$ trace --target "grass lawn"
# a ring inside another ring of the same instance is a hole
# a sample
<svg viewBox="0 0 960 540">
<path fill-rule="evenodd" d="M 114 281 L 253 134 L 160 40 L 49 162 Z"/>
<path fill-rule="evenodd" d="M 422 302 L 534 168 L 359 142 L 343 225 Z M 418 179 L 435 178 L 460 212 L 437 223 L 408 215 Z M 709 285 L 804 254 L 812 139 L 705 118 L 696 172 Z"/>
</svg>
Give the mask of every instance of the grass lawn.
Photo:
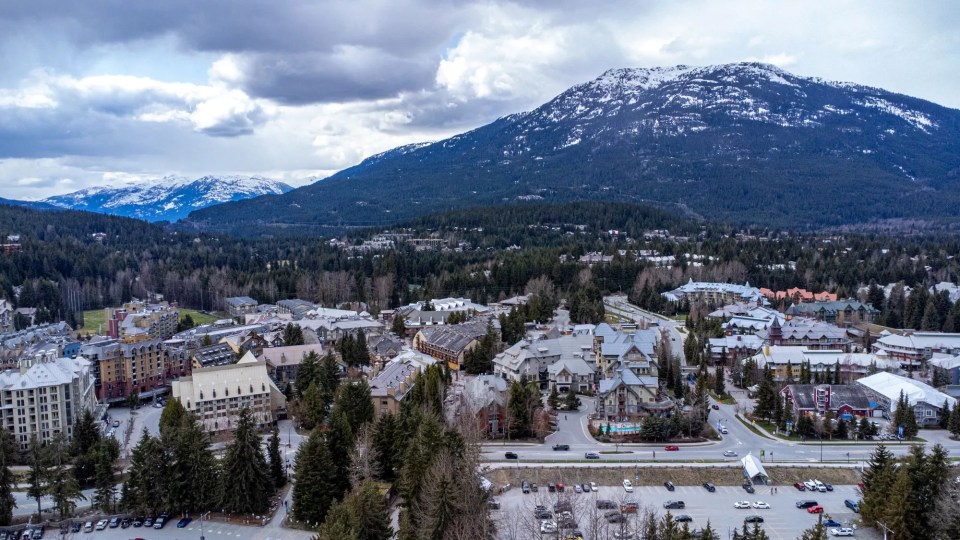
<svg viewBox="0 0 960 540">
<path fill-rule="evenodd" d="M 84 310 L 84 325 L 77 330 L 82 329 L 91 333 L 96 333 L 105 334 L 106 328 L 106 309 Z M 179 311 L 181 320 L 189 314 L 196 325 L 208 324 L 223 318 L 228 318 L 225 314 L 218 312 L 208 313 L 190 309 L 181 308 Z"/>
</svg>

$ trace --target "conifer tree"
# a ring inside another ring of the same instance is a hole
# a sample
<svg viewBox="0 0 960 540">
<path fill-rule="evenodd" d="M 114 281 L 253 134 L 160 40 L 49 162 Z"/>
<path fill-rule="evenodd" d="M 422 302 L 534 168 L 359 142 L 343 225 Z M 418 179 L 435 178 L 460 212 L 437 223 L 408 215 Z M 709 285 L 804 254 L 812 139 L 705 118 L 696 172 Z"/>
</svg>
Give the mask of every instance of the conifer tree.
<svg viewBox="0 0 960 540">
<path fill-rule="evenodd" d="M 397 456 L 400 450 L 398 443 L 400 438 L 398 433 L 397 418 L 392 414 L 384 414 L 379 418 L 374 426 L 373 437 L 373 447 L 374 457 L 378 467 L 378 478 L 385 481 L 392 481 L 395 477 L 398 466 Z"/>
<path fill-rule="evenodd" d="M 262 514 L 268 507 L 273 484 L 262 448 L 255 421 L 249 409 L 245 408 L 240 411 L 236 424 L 233 442 L 227 447 L 222 466 L 224 482 L 230 488 L 223 491 L 222 506 L 229 512 Z"/>
<path fill-rule="evenodd" d="M 572 384 L 568 387 L 568 391 L 564 398 L 564 402 L 566 410 L 575 411 L 579 409 L 579 405 L 580 401 L 577 397 Z"/>
<path fill-rule="evenodd" d="M 268 455 L 270 471 L 270 475 L 273 481 L 274 487 L 278 489 L 284 486 L 287 481 L 284 463 L 280 448 L 280 442 L 278 429 L 274 427 L 269 443 L 268 450 Z"/>
<path fill-rule="evenodd" d="M 316 428 L 307 440 L 301 444 L 297 454 L 295 467 L 296 479 L 293 489 L 293 502 L 292 513 L 296 520 L 310 527 L 316 527 L 323 523 L 329 509 L 335 499 L 334 494 L 336 484 L 334 463 L 331 458 L 322 432 Z"/>
<path fill-rule="evenodd" d="M 10 466 L 13 462 L 16 451 L 15 447 L 15 443 L 9 430 L 4 429 L 0 431 L 0 526 L 8 526 L 12 521 L 13 513 L 13 509 L 17 507 L 15 498 L 13 494 L 13 489 L 15 482 Z"/>
<path fill-rule="evenodd" d="M 354 439 L 353 432 L 345 411 L 337 407 L 331 415 L 328 429 L 326 433 L 326 443 L 328 447 L 330 456 L 334 464 L 336 488 L 333 492 L 339 500 L 349 487 L 349 470 Z"/>
<path fill-rule="evenodd" d="M 310 385 L 318 380 L 318 374 L 320 369 L 319 364 L 319 356 L 314 350 L 306 354 L 297 370 L 295 378 L 295 385 L 298 396 L 303 397 Z"/>
<path fill-rule="evenodd" d="M 558 390 L 555 384 L 552 384 L 550 393 L 547 400 L 548 405 L 551 409 L 556 410 L 559 406 L 560 399 Z"/>
<path fill-rule="evenodd" d="M 403 316 L 398 313 L 394 315 L 393 320 L 391 326 L 391 332 L 400 338 L 405 337 L 406 333 L 406 329 L 404 320 Z"/>
<path fill-rule="evenodd" d="M 718 397 L 722 398 L 726 394 L 725 383 L 725 372 L 723 364 L 719 364 L 715 370 L 715 392 Z"/>
<path fill-rule="evenodd" d="M 96 488 L 92 503 L 103 512 L 108 513 L 112 512 L 116 495 L 115 478 L 113 466 L 113 460 L 110 451 L 104 446 L 97 448 L 95 453 L 96 457 Z"/>
</svg>

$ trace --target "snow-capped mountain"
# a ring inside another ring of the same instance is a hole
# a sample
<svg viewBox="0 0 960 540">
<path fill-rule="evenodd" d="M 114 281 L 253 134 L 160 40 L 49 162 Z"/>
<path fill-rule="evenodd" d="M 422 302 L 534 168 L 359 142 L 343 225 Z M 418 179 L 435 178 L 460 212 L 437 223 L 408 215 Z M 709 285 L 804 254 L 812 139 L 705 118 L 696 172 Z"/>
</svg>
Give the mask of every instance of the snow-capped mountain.
<svg viewBox="0 0 960 540">
<path fill-rule="evenodd" d="M 178 177 L 165 177 L 159 180 L 141 182 L 118 188 L 99 187 L 85 189 L 73 193 L 47 198 L 43 202 L 59 207 L 131 217 L 151 221 L 176 221 L 186 216 L 192 211 L 223 203 L 267 195 L 279 195 L 294 189 L 285 183 L 257 176 L 204 176 L 194 180 Z"/>
<path fill-rule="evenodd" d="M 507 116 L 479 128 L 432 144 L 404 146 L 369 158 L 320 182 L 278 197 L 228 204 L 193 213 L 189 220 L 207 228 L 252 219 L 266 226 L 346 224 L 381 224 L 427 213 L 462 207 L 534 200 L 552 202 L 591 199 L 655 204 L 709 219 L 804 228 L 902 218 L 960 220 L 960 111 L 882 89 L 799 76 L 767 64 L 739 63 L 718 66 L 615 69 L 566 91 L 532 111 Z"/>
</svg>

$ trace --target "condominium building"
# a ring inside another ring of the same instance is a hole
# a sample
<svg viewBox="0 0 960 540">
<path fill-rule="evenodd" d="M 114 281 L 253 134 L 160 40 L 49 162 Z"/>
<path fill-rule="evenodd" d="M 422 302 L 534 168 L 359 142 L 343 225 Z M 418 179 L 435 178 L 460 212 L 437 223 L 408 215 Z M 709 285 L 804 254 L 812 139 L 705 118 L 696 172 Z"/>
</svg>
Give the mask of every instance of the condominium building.
<svg viewBox="0 0 960 540">
<path fill-rule="evenodd" d="M 92 362 L 91 371 L 96 381 L 96 392 L 99 399 L 109 402 L 121 402 L 136 390 L 143 398 L 164 390 L 168 376 L 186 374 L 179 372 L 170 374 L 170 364 L 167 353 L 160 340 L 152 340 L 134 343 L 122 343 L 114 339 L 101 339 L 81 346 L 80 355 Z M 184 369 L 190 369 L 189 361 L 177 362 Z"/>
<path fill-rule="evenodd" d="M 48 442 L 58 433 L 63 433 L 69 438 L 72 434 L 74 425 L 85 409 L 95 412 L 97 405 L 90 362 L 84 359 L 56 358 L 57 359 L 23 361 L 18 370 L 7 370 L 0 374 L 0 415 L 3 427 L 11 433 L 21 450 L 26 449 L 33 435 L 41 442 Z"/>
<path fill-rule="evenodd" d="M 285 396 L 269 377 L 266 363 L 249 352 L 235 364 L 196 369 L 191 376 L 172 381 L 172 395 L 181 402 L 187 410 L 195 413 L 206 430 L 212 433 L 231 430 L 235 427 L 240 411 L 245 408 L 249 409 L 258 427 L 267 428 L 274 423 L 277 413 L 286 407 Z"/>
</svg>

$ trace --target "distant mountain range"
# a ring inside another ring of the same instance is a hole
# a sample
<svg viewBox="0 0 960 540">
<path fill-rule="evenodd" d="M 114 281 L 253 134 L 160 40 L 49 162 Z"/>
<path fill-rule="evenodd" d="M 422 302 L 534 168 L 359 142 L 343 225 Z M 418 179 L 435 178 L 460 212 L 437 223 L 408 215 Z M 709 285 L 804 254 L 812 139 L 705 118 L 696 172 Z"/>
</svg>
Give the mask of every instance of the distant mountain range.
<svg viewBox="0 0 960 540">
<path fill-rule="evenodd" d="M 57 208 L 47 203 L 35 201 L 28 201 L 0 198 L 0 205 L 18 206 L 40 210 L 51 210 Z"/>
<path fill-rule="evenodd" d="M 138 183 L 118 188 L 90 188 L 64 195 L 47 198 L 41 203 L 54 207 L 131 217 L 153 222 L 160 221 L 176 221 L 187 216 L 190 212 L 213 205 L 267 195 L 278 195 L 291 191 L 292 187 L 284 183 L 262 177 L 226 176 L 205 176 L 194 180 L 178 177 L 166 177 L 157 181 Z"/>
<path fill-rule="evenodd" d="M 611 200 L 658 205 L 696 218 L 804 229 L 907 218 L 934 221 L 956 221 L 960 215 L 960 111 L 876 88 L 798 76 L 766 64 L 742 63 L 715 66 L 609 70 L 595 80 L 573 87 L 533 111 L 506 116 L 478 129 L 435 143 L 404 146 L 370 158 L 327 179 L 278 196 L 217 205 L 192 213 L 186 223 L 202 228 L 244 234 L 285 231 L 310 232 L 325 226 L 378 226 L 429 213 L 467 207 L 531 201 Z"/>
</svg>

